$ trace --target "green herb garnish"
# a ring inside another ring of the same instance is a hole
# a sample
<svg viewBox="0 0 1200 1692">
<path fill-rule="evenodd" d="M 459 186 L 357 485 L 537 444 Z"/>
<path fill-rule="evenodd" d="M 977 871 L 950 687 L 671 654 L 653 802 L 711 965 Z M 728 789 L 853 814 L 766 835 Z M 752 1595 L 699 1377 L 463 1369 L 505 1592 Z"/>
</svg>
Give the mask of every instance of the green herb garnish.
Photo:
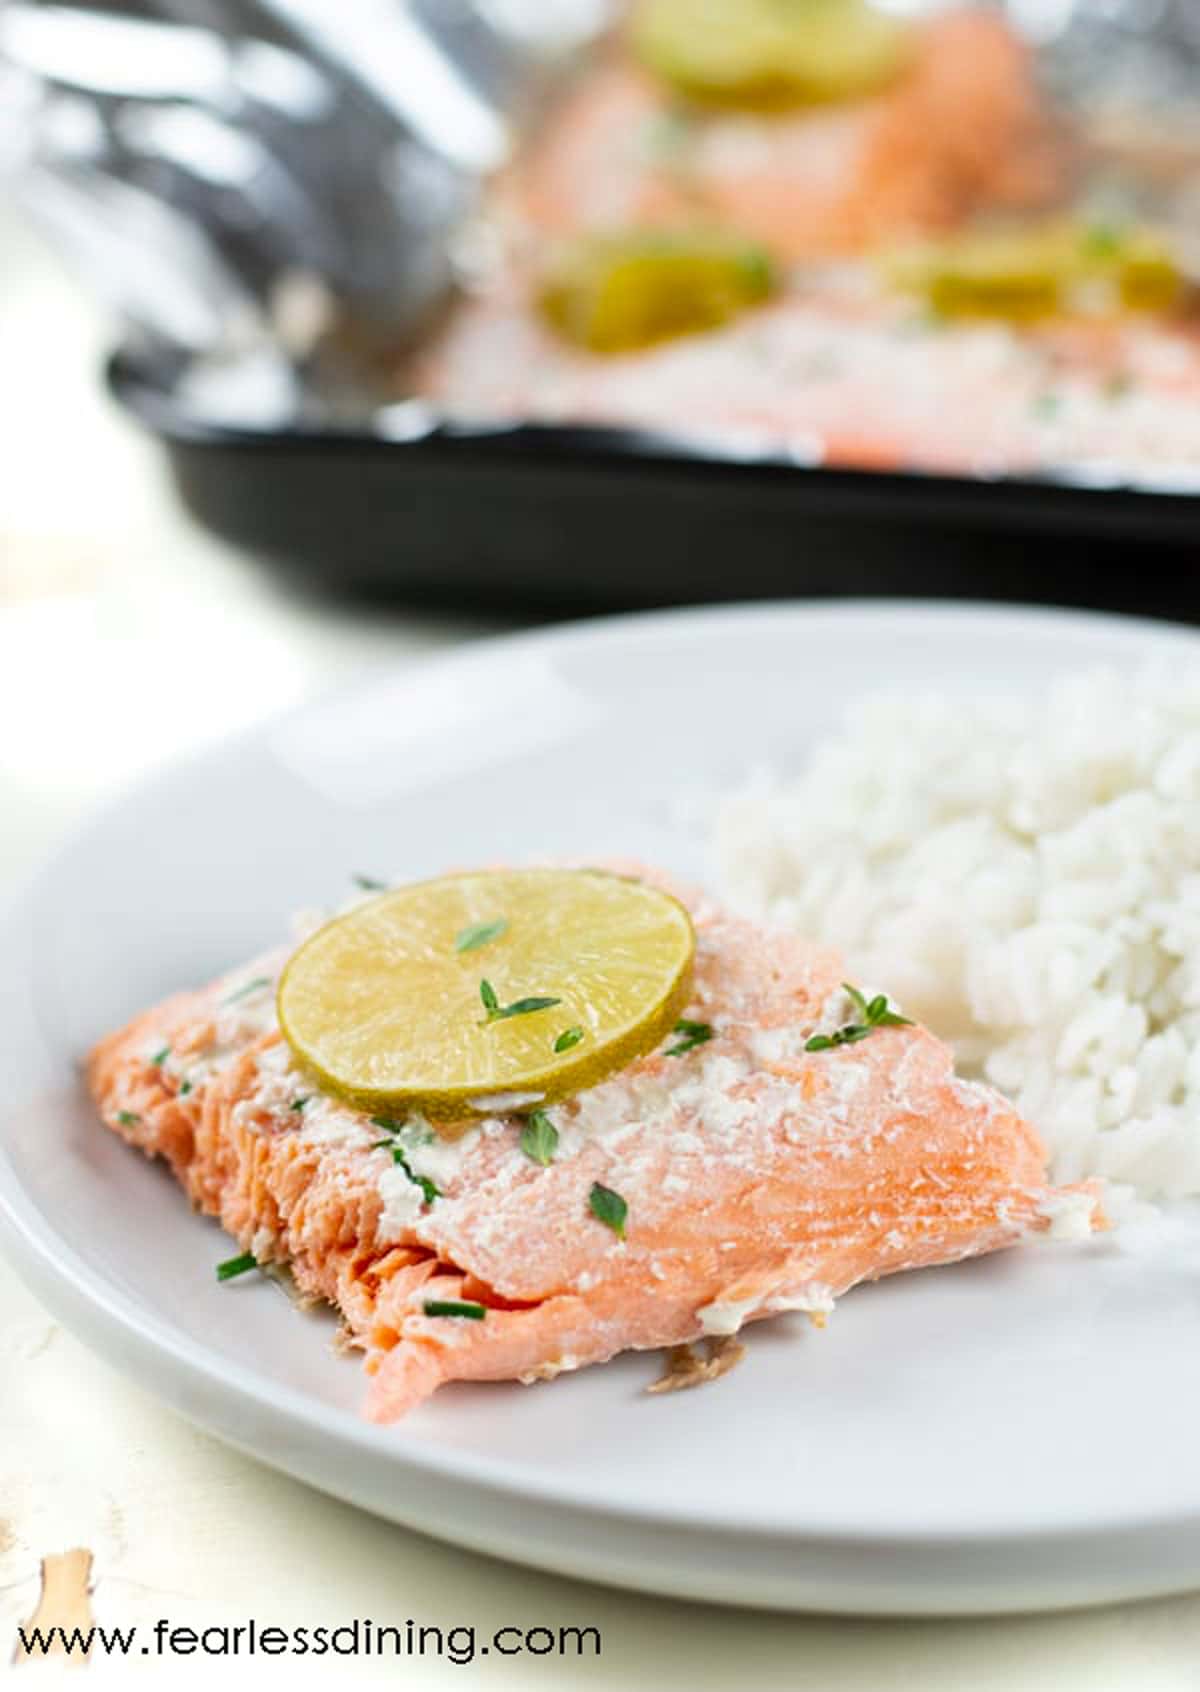
<svg viewBox="0 0 1200 1692">
<path fill-rule="evenodd" d="M 508 921 L 504 918 L 499 918 L 492 921 L 473 924 L 460 931 L 455 940 L 455 950 L 458 954 L 475 950 L 502 936 L 507 931 Z"/>
<path fill-rule="evenodd" d="M 181 1082 L 178 1090 L 179 1096 L 185 1096 L 191 1092 L 193 1084 L 190 1079 L 185 1078 Z"/>
<path fill-rule="evenodd" d="M 1091 225 L 1083 232 L 1080 242 L 1081 250 L 1092 258 L 1108 258 L 1116 256 L 1121 250 L 1123 243 L 1123 232 L 1110 224 L 1100 222 Z"/>
<path fill-rule="evenodd" d="M 625 1227 L 628 1208 L 626 1202 L 619 1194 L 597 1182 L 592 1185 L 589 1196 L 589 1206 L 591 1213 L 621 1239 L 625 1239 Z"/>
<path fill-rule="evenodd" d="M 431 1204 L 440 1196 L 440 1190 L 431 1178 L 414 1173 L 403 1150 L 393 1143 L 392 1148 L 393 1162 L 402 1168 L 410 1180 L 421 1189 L 425 1202 Z"/>
<path fill-rule="evenodd" d="M 714 1031 L 709 1024 L 688 1019 L 681 1019 L 674 1025 L 674 1032 L 682 1037 L 676 1044 L 668 1048 L 665 1055 L 672 1056 L 681 1055 L 712 1039 Z"/>
<path fill-rule="evenodd" d="M 555 1040 L 553 1046 L 553 1051 L 557 1054 L 570 1049 L 583 1040 L 584 1036 L 584 1031 L 581 1027 L 575 1026 L 562 1031 Z"/>
<path fill-rule="evenodd" d="M 355 884 L 364 891 L 373 892 L 381 892 L 388 890 L 388 884 L 378 879 L 359 873 L 355 873 L 352 878 Z"/>
<path fill-rule="evenodd" d="M 262 976 L 253 979 L 225 997 L 222 1003 L 227 1004 L 232 1004 L 270 985 L 270 977 Z"/>
<path fill-rule="evenodd" d="M 257 1261 L 253 1253 L 247 1252 L 218 1264 L 216 1274 L 218 1281 L 222 1282 L 232 1279 L 258 1267 Z"/>
<path fill-rule="evenodd" d="M 128 1126 L 140 1124 L 141 1118 L 139 1114 L 123 1109 L 117 1112 L 116 1119 L 119 1124 Z"/>
<path fill-rule="evenodd" d="M 544 1110 L 534 1110 L 529 1114 L 522 1129 L 519 1142 L 522 1151 L 533 1161 L 545 1168 L 553 1162 L 559 1139 L 558 1132 Z"/>
<path fill-rule="evenodd" d="M 860 991 L 847 983 L 843 983 L 843 989 L 852 999 L 862 1020 L 846 1024 L 831 1035 L 814 1035 L 805 1044 L 805 1052 L 818 1052 L 861 1041 L 879 1028 L 889 1026 L 912 1026 L 912 1021 L 890 1009 L 886 995 L 880 994 L 868 1002 Z"/>
<path fill-rule="evenodd" d="M 404 1151 L 396 1141 L 390 1139 L 377 1142 L 370 1149 L 390 1149 L 394 1163 L 403 1169 L 410 1181 L 421 1188 L 426 1202 L 431 1203 L 440 1196 L 440 1191 L 432 1180 L 413 1171 Z M 370 1119 L 373 1125 L 392 1135 L 399 1134 L 407 1124 L 385 1116 L 375 1116 Z"/>
<path fill-rule="evenodd" d="M 372 1124 L 390 1134 L 408 1133 L 411 1145 L 427 1145 L 432 1143 L 435 1136 L 428 1126 L 415 1129 L 412 1117 L 402 1120 L 380 1115 L 371 1117 Z"/>
<path fill-rule="evenodd" d="M 158 1067 L 162 1065 L 170 1055 L 171 1049 L 169 1044 L 159 1049 L 150 1059 L 152 1065 Z"/>
<path fill-rule="evenodd" d="M 426 1315 L 437 1317 L 454 1317 L 472 1320 L 483 1320 L 486 1315 L 486 1307 L 474 1301 L 448 1300 L 426 1300 L 423 1307 Z"/>
<path fill-rule="evenodd" d="M 305 1095 L 296 1097 L 289 1102 L 289 1109 L 293 1112 L 298 1113 L 303 1111 L 312 1096 Z"/>
<path fill-rule="evenodd" d="M 490 982 L 485 979 L 480 982 L 480 998 L 487 1014 L 481 1027 L 496 1021 L 551 1008 L 561 1003 L 561 999 L 554 997 L 526 997 L 515 1001 L 506 1006 L 501 1006 L 495 991 Z"/>
</svg>

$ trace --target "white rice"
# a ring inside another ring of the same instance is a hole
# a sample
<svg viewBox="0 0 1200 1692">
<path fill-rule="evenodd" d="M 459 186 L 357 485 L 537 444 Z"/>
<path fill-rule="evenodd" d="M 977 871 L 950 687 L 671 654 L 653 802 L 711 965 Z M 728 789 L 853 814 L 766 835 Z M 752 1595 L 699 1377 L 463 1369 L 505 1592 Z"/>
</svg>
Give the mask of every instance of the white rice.
<svg viewBox="0 0 1200 1692">
<path fill-rule="evenodd" d="M 954 1044 L 962 1069 L 995 1083 L 1042 1132 L 1061 1181 L 1096 1173 L 1134 1185 L 1144 1198 L 1200 1193 L 1200 666 L 1128 676 L 1096 671 L 1066 677 L 1039 699 L 967 702 L 936 695 L 879 698 L 857 706 L 840 735 L 824 740 L 798 778 L 778 781 L 765 773 L 720 806 L 716 846 L 726 893 L 735 905 L 842 948 L 851 978 L 887 988 L 904 1007 Z"/>
</svg>

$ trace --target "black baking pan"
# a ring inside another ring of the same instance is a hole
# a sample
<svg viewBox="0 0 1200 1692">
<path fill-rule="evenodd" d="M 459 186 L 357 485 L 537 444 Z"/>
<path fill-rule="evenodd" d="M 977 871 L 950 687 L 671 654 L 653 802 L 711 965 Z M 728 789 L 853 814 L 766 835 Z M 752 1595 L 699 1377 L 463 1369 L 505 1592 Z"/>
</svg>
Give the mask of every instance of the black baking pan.
<svg viewBox="0 0 1200 1692">
<path fill-rule="evenodd" d="M 617 428 L 440 426 L 401 440 L 365 430 L 227 427 L 189 413 L 170 374 L 128 350 L 110 360 L 108 383 L 119 401 L 163 442 L 182 501 L 200 524 L 310 588 L 401 600 L 565 610 L 607 609 L 764 596 L 874 594 L 981 596 L 1088 605 L 1200 620 L 1200 494 L 1042 479 L 986 479 L 803 466 L 788 462 L 731 458 L 695 445 Z"/>
</svg>

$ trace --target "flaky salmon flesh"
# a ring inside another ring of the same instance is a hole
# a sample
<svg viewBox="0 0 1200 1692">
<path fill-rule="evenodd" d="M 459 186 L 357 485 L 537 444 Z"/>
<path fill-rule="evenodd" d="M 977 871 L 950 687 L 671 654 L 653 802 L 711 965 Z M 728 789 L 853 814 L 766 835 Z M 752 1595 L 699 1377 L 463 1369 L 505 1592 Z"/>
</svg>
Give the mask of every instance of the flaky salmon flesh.
<svg viewBox="0 0 1200 1692">
<path fill-rule="evenodd" d="M 419 1121 L 402 1129 L 403 1160 L 375 1120 L 320 1093 L 281 1037 L 273 1001 L 286 947 L 205 988 L 176 995 L 101 1041 L 88 1060 L 89 1083 L 106 1125 L 149 1156 L 164 1158 L 196 1207 L 215 1217 L 259 1264 L 288 1264 L 300 1290 L 335 1304 L 369 1374 L 366 1415 L 381 1423 L 399 1418 L 448 1381 L 542 1380 L 628 1351 L 675 1347 L 785 1311 L 808 1311 L 819 1323 L 839 1296 L 861 1281 L 994 1251 L 1066 1220 L 1081 1233 L 1103 1223 L 1093 1189 L 1053 1189 L 1038 1134 L 991 1088 L 955 1077 L 948 1048 L 921 1026 L 881 1026 L 853 1042 L 806 1048 L 857 1019 L 837 955 L 734 916 L 702 894 L 670 886 L 692 914 L 698 944 L 690 1020 L 711 1026 L 711 1040 L 670 1044 L 548 1112 L 559 1134 L 555 1160 L 543 1167 L 521 1149 L 522 1117 L 499 1113 L 435 1132 Z M 625 1202 L 623 1235 L 592 1208 L 596 1184 Z M 443 1304 L 474 1306 L 471 1317 L 429 1313 Z"/>
</svg>

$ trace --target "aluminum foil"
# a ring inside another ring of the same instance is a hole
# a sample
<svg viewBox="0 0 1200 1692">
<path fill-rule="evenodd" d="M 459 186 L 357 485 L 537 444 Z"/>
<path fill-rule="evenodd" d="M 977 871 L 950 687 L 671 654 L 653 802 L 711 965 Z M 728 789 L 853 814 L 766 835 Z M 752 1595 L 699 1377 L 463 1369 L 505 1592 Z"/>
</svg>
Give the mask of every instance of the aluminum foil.
<svg viewBox="0 0 1200 1692">
<path fill-rule="evenodd" d="M 508 159 L 522 124 L 609 20 L 607 0 L 190 0 L 112 0 L 106 4 L 0 0 L 0 177 L 57 244 L 81 279 L 110 305 L 128 338 L 181 366 L 203 355 L 212 381 L 223 379 L 231 406 L 273 415 L 337 391 L 327 369 L 317 385 L 306 366 L 334 321 L 351 324 L 359 348 L 395 344 L 420 324 L 453 279 L 455 243 L 489 174 Z"/>
<path fill-rule="evenodd" d="M 190 372 L 198 405 L 231 421 L 282 422 L 292 415 L 369 415 L 371 351 L 414 334 L 455 278 L 456 255 L 485 181 L 510 155 L 523 127 L 620 9 L 620 0 L 113 0 L 106 4 L 0 0 L 0 175 L 54 239 L 80 277 L 109 303 L 128 338 Z M 1036 47 L 1047 87 L 1083 121 L 1096 200 L 1151 213 L 1187 234 L 1200 228 L 1200 9 L 1196 0 L 1008 0 L 1005 11 Z M 353 334 L 332 341 L 347 357 L 329 364 L 330 323 L 353 324 Z M 937 0 L 878 0 L 897 12 L 936 10 Z"/>
</svg>

